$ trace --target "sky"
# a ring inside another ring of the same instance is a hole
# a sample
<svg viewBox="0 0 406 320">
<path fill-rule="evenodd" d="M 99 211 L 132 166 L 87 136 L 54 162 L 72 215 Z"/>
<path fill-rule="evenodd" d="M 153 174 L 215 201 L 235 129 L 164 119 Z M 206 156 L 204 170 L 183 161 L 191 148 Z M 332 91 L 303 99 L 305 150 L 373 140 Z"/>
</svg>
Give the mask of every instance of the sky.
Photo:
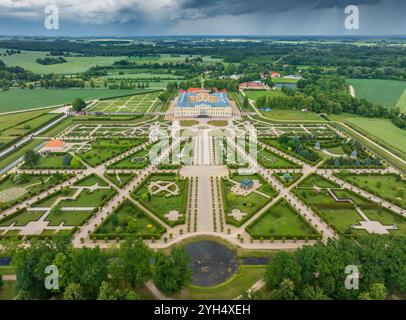
<svg viewBox="0 0 406 320">
<path fill-rule="evenodd" d="M 77 36 L 154 36 L 177 35 L 252 35 L 271 36 L 314 35 L 349 36 L 368 35 L 373 36 L 396 35 L 406 35 L 406 1 L 402 0 L 0 0 L 0 35 Z M 345 20 L 348 16 L 344 9 L 349 5 L 356 5 L 359 13 L 359 28 L 350 30 L 345 27 Z M 46 8 L 59 11 L 59 22 L 58 29 L 45 29 L 44 22 L 50 12 L 45 14 Z"/>
</svg>

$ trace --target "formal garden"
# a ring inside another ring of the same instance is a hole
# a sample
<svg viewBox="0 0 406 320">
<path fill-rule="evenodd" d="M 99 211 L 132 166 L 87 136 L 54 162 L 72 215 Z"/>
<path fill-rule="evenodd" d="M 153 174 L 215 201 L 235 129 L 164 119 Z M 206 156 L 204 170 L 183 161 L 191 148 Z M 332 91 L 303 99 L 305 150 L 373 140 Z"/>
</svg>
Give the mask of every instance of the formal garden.
<svg viewBox="0 0 406 320">
<path fill-rule="evenodd" d="M 293 191 L 303 202 L 311 207 L 314 212 L 318 215 L 334 230 L 340 235 L 351 238 L 357 238 L 365 236 L 372 233 L 383 234 L 389 234 L 395 236 L 404 235 L 406 224 L 406 219 L 370 200 L 352 191 L 342 188 L 333 182 L 315 174 L 313 174 L 300 183 Z"/>
<path fill-rule="evenodd" d="M 319 234 L 317 232 L 304 217 L 302 217 L 285 199 L 281 199 L 271 206 L 267 211 L 245 228 L 253 239 L 261 240 L 268 239 L 272 240 L 277 239 L 315 239 L 319 238 Z"/>
<path fill-rule="evenodd" d="M 144 139 L 126 139 L 115 138 L 111 139 L 98 139 L 90 143 L 91 149 L 83 153 L 79 153 L 79 156 L 87 163 L 91 166 L 94 167 L 131 149 L 147 141 Z"/>
<path fill-rule="evenodd" d="M 0 181 L 0 208 L 4 210 L 9 207 L 19 203 L 36 195 L 67 179 L 73 175 L 66 174 L 36 174 L 18 173 L 4 176 Z"/>
<path fill-rule="evenodd" d="M 406 208 L 406 182 L 400 175 L 394 174 L 351 174 L 347 172 L 336 173 L 337 177 L 351 184 L 367 191 L 371 193 L 397 205 L 403 208 Z"/>
<path fill-rule="evenodd" d="M 155 219 L 150 216 L 144 211 L 130 200 L 126 199 L 120 204 L 96 230 L 91 237 L 93 239 L 123 239 L 129 237 L 140 237 L 144 239 L 160 239 L 162 234 L 166 232 L 166 229 Z"/>
<path fill-rule="evenodd" d="M 223 199 L 224 209 L 226 216 L 226 223 L 236 226 L 240 226 L 251 217 L 260 210 L 275 197 L 277 193 L 267 181 L 263 177 L 258 174 L 252 175 L 243 175 L 233 174 L 228 178 L 222 179 L 221 183 L 223 192 Z"/>
<path fill-rule="evenodd" d="M 132 194 L 133 198 L 148 210 L 157 216 L 163 221 L 170 226 L 174 226 L 185 223 L 185 217 L 187 201 L 188 180 L 179 178 L 176 174 L 168 173 L 155 173 L 148 176 Z"/>
</svg>

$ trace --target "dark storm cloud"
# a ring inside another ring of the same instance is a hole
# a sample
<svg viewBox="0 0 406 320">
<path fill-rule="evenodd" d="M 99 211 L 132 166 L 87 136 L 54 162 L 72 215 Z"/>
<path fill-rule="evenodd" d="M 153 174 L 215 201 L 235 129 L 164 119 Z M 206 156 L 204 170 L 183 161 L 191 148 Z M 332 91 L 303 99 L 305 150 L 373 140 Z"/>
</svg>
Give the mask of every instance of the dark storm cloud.
<svg viewBox="0 0 406 320">
<path fill-rule="evenodd" d="M 292 10 L 310 9 L 342 8 L 350 4 L 355 5 L 375 5 L 380 4 L 383 0 L 178 0 L 182 10 L 194 10 L 204 15 L 211 17 L 225 14 L 230 15 L 236 15 L 262 13 L 273 13 L 284 12 Z"/>
</svg>

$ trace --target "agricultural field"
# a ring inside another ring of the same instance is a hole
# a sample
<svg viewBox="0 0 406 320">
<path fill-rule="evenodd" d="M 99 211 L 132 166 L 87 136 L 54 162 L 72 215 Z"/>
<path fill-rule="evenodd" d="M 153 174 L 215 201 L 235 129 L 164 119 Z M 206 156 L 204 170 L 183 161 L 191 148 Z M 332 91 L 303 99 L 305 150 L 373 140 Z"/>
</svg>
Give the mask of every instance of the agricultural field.
<svg viewBox="0 0 406 320">
<path fill-rule="evenodd" d="M 365 99 L 375 104 L 380 105 L 391 108 L 395 107 L 399 107 L 403 112 L 406 111 L 406 94 L 404 95 L 406 87 L 406 82 L 393 80 L 369 79 L 349 79 L 348 83 L 354 87 L 356 97 Z"/>
<path fill-rule="evenodd" d="M 135 94 L 141 92 L 149 91 L 149 90 L 142 89 L 77 89 L 74 88 L 70 89 L 12 89 L 0 92 L 0 108 L 1 112 L 20 111 L 30 109 L 69 104 L 76 98 L 80 97 L 86 100 L 91 100 L 116 96 Z"/>
<path fill-rule="evenodd" d="M 117 113 L 144 113 L 150 111 L 157 102 L 159 92 L 152 93 L 144 94 L 122 97 L 118 98 L 105 100 L 101 100 L 94 105 L 92 105 L 88 111 L 89 112 Z"/>
<path fill-rule="evenodd" d="M 0 59 L 8 66 L 18 66 L 38 74 L 48 74 L 52 73 L 61 74 L 75 74 L 87 71 L 90 68 L 97 65 L 99 66 L 110 65 L 119 60 L 125 59 L 125 57 L 111 57 L 107 56 L 85 57 L 77 55 L 70 57 L 64 57 L 68 62 L 51 65 L 43 65 L 36 62 L 36 59 L 45 57 L 50 53 L 45 51 L 22 51 L 21 53 L 3 57 Z"/>
</svg>

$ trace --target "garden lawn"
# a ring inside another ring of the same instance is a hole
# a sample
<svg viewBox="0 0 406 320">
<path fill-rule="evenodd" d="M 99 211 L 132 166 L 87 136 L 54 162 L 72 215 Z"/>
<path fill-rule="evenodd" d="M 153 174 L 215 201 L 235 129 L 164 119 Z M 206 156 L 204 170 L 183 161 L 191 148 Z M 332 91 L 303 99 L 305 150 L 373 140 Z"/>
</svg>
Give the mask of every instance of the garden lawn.
<svg viewBox="0 0 406 320">
<path fill-rule="evenodd" d="M 55 213 L 51 211 L 51 212 L 46 219 L 46 221 L 49 221 L 49 225 L 52 226 L 58 226 L 62 223 L 66 226 L 80 226 L 84 224 L 90 217 L 92 215 L 92 211 L 62 211 L 59 213 Z"/>
<path fill-rule="evenodd" d="M 267 169 L 274 168 L 296 168 L 300 166 L 292 162 L 287 159 L 283 158 L 269 150 L 264 148 L 260 149 L 262 147 L 259 147 L 258 150 L 257 157 L 258 161 L 263 167 Z"/>
<path fill-rule="evenodd" d="M 59 203 L 60 208 L 61 207 L 93 207 L 98 208 L 102 204 L 103 200 L 110 196 L 112 192 L 115 193 L 115 191 L 111 189 L 98 189 L 92 192 L 90 190 L 84 189 L 80 194 L 77 199 L 73 200 L 64 200 Z"/>
<path fill-rule="evenodd" d="M 176 179 L 176 175 L 161 175 L 157 174 L 149 177 L 147 181 L 140 186 L 133 195 L 137 201 L 147 209 L 158 216 L 163 221 L 169 225 L 174 226 L 185 222 L 187 187 L 187 180 Z M 159 194 L 152 195 L 149 193 L 148 186 L 150 182 L 159 180 L 162 181 L 174 181 L 178 186 L 180 191 L 179 195 L 166 196 L 166 194 L 157 195 Z M 177 221 L 170 221 L 163 216 L 173 210 L 177 210 L 181 215 Z"/>
<path fill-rule="evenodd" d="M 123 187 L 136 176 L 134 173 L 106 173 L 105 176 L 107 178 L 112 182 L 118 187 L 121 188 Z"/>
<path fill-rule="evenodd" d="M 16 288 L 17 282 L 15 281 L 4 281 L 4 285 L 0 288 L 0 300 L 13 300 L 13 298 L 17 295 L 17 291 Z"/>
<path fill-rule="evenodd" d="M 148 148 L 144 149 L 137 151 L 137 152 L 130 155 L 119 161 L 114 163 L 107 168 L 112 169 L 142 169 L 146 167 L 149 163 L 149 152 L 150 148 L 146 147 Z"/>
<path fill-rule="evenodd" d="M 22 212 L 15 216 L 10 218 L 6 218 L 2 219 L 2 222 L 0 222 L 0 226 L 9 226 L 15 223 L 15 226 L 23 226 L 27 225 L 30 221 L 36 221 L 46 212 L 44 211 L 31 211 L 29 212 L 24 209 Z"/>
<path fill-rule="evenodd" d="M 226 213 L 226 222 L 237 226 L 241 225 L 257 212 L 265 206 L 270 201 L 272 197 L 268 198 L 258 193 L 252 192 L 246 196 L 239 196 L 234 194 L 231 189 L 234 185 L 233 181 L 227 180 L 223 181 L 223 185 L 225 189 Z M 235 219 L 230 215 L 234 209 L 237 209 L 243 212 L 247 214 L 239 221 Z"/>
<path fill-rule="evenodd" d="M 91 149 L 84 153 L 79 154 L 83 160 L 93 167 L 98 165 L 114 157 L 119 155 L 136 146 L 144 142 L 142 139 L 100 139 L 91 143 Z"/>
<path fill-rule="evenodd" d="M 106 236 L 113 238 L 119 237 L 122 238 L 136 235 L 145 238 L 153 238 L 158 239 L 166 230 L 156 221 L 150 217 L 138 207 L 129 200 L 125 200 L 106 220 L 94 234 L 101 237 Z"/>
<path fill-rule="evenodd" d="M 72 160 L 70 165 L 66 166 L 64 166 L 64 154 L 60 153 L 50 153 L 45 155 L 41 155 L 38 162 L 34 165 L 30 166 L 26 164 L 25 163 L 23 167 L 27 168 L 44 169 L 82 169 L 86 167 L 82 164 L 82 163 L 78 157 L 73 156 Z"/>
<path fill-rule="evenodd" d="M 352 184 L 361 188 L 382 198 L 387 199 L 391 202 L 401 206 L 402 208 L 406 208 L 406 182 L 396 175 L 371 175 L 349 174 L 339 174 L 338 177 Z"/>
<path fill-rule="evenodd" d="M 109 184 L 103 179 L 97 175 L 96 174 L 92 174 L 75 183 L 75 186 L 79 186 L 90 187 L 95 185 L 96 184 L 103 187 L 109 186 Z"/>
<path fill-rule="evenodd" d="M 262 216 L 247 227 L 247 232 L 253 237 L 257 239 L 262 238 L 266 239 L 270 237 L 281 238 L 285 237 L 287 238 L 291 238 L 295 237 L 303 239 L 303 238 L 316 236 L 317 232 L 284 200 L 269 208 Z"/>
</svg>

